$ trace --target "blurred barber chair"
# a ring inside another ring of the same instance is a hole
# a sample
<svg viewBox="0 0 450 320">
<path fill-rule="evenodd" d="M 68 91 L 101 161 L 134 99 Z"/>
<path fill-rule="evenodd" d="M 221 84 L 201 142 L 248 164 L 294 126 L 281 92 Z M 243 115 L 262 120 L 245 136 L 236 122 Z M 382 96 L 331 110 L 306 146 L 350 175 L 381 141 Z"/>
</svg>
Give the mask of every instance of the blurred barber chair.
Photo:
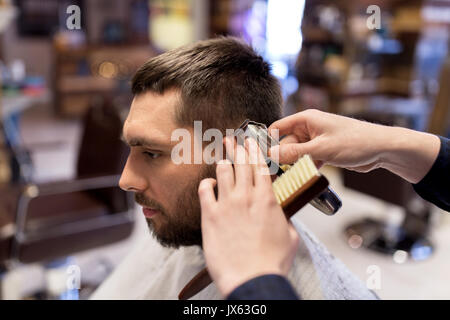
<svg viewBox="0 0 450 320">
<path fill-rule="evenodd" d="M 22 263 L 48 262 L 81 251 L 113 243 L 125 239 L 131 234 L 134 224 L 132 195 L 121 190 L 117 185 L 128 153 L 126 145 L 120 139 L 122 124 L 120 118 L 114 108 L 107 102 L 90 109 L 84 120 L 84 130 L 80 146 L 77 164 L 76 176 L 75 180 L 36 184 L 31 183 L 10 186 L 0 194 L 0 203 L 2 211 L 0 222 L 0 270 Z"/>
<path fill-rule="evenodd" d="M 392 204 L 400 206 L 404 209 L 404 221 L 399 225 L 392 225 L 385 221 L 379 221 L 367 218 L 348 226 L 345 231 L 350 243 L 354 241 L 369 249 L 386 254 L 394 255 L 394 261 L 396 253 L 403 253 L 404 257 L 414 260 L 425 260 L 433 253 L 433 247 L 428 238 L 430 231 L 432 206 L 415 193 L 410 183 L 384 169 L 378 169 L 363 174 L 347 170 L 343 172 L 344 186 L 372 196 Z M 450 93 L 446 84 L 450 82 L 450 55 L 443 64 L 440 80 L 441 86 L 436 97 L 433 109 L 430 115 L 426 131 L 445 136 L 450 120 Z M 386 125 L 396 125 L 415 128 L 413 124 L 404 117 L 386 114 L 365 112 L 353 116 L 361 119 Z"/>
</svg>

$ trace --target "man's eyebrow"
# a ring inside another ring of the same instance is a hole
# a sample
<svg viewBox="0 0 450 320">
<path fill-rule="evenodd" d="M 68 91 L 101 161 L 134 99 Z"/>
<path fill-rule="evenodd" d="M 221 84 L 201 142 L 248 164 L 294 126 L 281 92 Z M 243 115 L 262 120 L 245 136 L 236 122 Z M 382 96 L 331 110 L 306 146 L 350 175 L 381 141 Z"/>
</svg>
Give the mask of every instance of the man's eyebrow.
<svg viewBox="0 0 450 320">
<path fill-rule="evenodd" d="M 134 137 L 128 140 L 127 140 L 123 134 L 121 136 L 121 140 L 131 147 L 167 147 L 166 143 L 154 140 L 144 137 Z"/>
</svg>

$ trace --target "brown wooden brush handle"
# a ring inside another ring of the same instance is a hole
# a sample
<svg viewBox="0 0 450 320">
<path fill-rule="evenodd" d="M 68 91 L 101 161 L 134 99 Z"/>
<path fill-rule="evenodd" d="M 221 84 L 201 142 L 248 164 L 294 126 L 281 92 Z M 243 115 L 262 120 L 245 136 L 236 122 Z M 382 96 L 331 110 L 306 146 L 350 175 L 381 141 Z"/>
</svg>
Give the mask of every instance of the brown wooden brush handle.
<svg viewBox="0 0 450 320">
<path fill-rule="evenodd" d="M 289 219 L 303 207 L 325 190 L 328 187 L 329 183 L 326 177 L 322 175 L 311 178 L 308 182 L 307 182 L 299 189 L 295 191 L 292 195 L 281 204 L 284 213 L 287 219 Z"/>
<path fill-rule="evenodd" d="M 212 283 L 212 280 L 208 272 L 207 268 L 204 268 L 193 278 L 187 283 L 178 296 L 179 300 L 186 300 L 190 298 L 202 290 L 210 284 Z"/>
<path fill-rule="evenodd" d="M 281 204 L 284 213 L 287 219 L 291 218 L 295 213 L 327 188 L 329 184 L 327 178 L 321 175 L 311 179 Z M 187 300 L 198 293 L 212 283 L 212 280 L 206 268 L 204 268 L 193 278 L 186 285 L 179 294 L 178 298 L 181 300 Z"/>
</svg>

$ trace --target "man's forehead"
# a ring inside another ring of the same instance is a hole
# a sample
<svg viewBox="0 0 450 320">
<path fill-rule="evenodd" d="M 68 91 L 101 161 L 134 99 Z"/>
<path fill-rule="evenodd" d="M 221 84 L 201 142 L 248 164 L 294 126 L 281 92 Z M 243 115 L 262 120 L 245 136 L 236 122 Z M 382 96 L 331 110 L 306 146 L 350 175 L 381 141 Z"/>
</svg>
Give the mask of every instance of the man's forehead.
<svg viewBox="0 0 450 320">
<path fill-rule="evenodd" d="M 151 121 L 159 121 L 161 120 L 174 122 L 175 110 L 179 103 L 180 96 L 177 90 L 171 90 L 161 94 L 149 91 L 135 96 L 132 102 L 129 114 L 128 113 L 127 121 L 136 121 L 140 122 Z"/>
<path fill-rule="evenodd" d="M 170 142 L 171 133 L 177 128 L 175 121 L 175 111 L 179 101 L 179 94 L 175 91 L 169 91 L 162 94 L 148 92 L 140 94 L 134 98 L 128 115 L 125 121 L 123 131 L 124 139 L 129 140 L 140 137 L 145 137 L 156 140 Z"/>
</svg>

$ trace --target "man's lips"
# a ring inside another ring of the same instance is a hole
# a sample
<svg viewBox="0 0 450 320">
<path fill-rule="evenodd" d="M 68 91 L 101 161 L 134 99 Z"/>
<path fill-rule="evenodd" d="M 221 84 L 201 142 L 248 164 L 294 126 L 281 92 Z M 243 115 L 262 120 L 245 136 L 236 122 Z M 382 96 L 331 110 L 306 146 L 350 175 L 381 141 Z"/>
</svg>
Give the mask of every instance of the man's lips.
<svg viewBox="0 0 450 320">
<path fill-rule="evenodd" d="M 143 207 L 143 213 L 146 218 L 150 218 L 159 213 L 161 212 L 159 210 Z"/>
</svg>

